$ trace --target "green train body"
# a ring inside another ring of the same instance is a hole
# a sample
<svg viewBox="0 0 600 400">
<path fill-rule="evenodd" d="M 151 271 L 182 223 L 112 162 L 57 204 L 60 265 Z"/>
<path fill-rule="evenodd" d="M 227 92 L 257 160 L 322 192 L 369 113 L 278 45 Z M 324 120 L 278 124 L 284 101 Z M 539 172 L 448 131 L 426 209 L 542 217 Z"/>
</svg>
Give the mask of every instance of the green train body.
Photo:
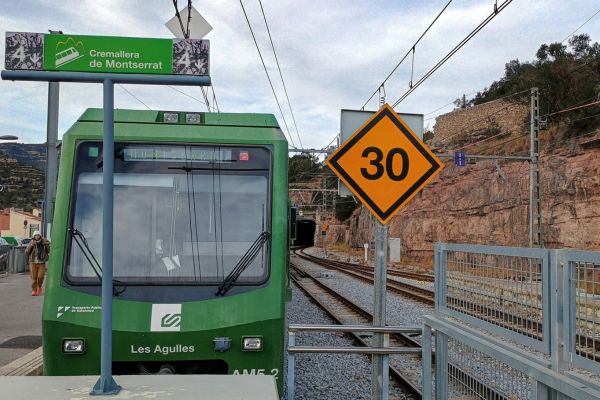
<svg viewBox="0 0 600 400">
<path fill-rule="evenodd" d="M 284 351 L 285 303 L 288 294 L 287 277 L 288 236 L 287 143 L 273 115 L 255 114 L 199 113 L 115 110 L 115 214 L 114 231 L 113 374 L 160 373 L 275 374 L 281 391 Z M 101 231 L 102 109 L 88 109 L 63 136 L 56 203 L 51 236 L 52 241 L 43 313 L 44 374 L 49 375 L 93 375 L 100 373 L 101 271 L 94 271 L 94 257 L 101 264 Z M 256 256 L 226 292 L 218 295 L 219 286 L 254 244 L 253 239 L 264 232 L 270 233 L 270 240 L 263 240 Z M 262 350 L 241 348 L 245 337 L 248 345 L 258 346 L 256 338 L 262 338 Z M 77 340 L 84 340 L 84 349 L 79 349 Z"/>
</svg>

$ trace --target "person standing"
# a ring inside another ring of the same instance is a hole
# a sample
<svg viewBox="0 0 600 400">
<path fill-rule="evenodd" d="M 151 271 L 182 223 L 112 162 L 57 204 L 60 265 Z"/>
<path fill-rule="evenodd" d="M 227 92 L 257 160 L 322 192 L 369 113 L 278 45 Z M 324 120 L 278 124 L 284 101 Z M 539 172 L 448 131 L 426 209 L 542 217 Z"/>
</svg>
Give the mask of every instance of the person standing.
<svg viewBox="0 0 600 400">
<path fill-rule="evenodd" d="M 29 266 L 32 285 L 32 290 L 31 295 L 33 296 L 42 295 L 43 291 L 42 287 L 44 279 L 46 262 L 48 261 L 50 249 L 50 242 L 46 239 L 42 237 L 39 231 L 35 231 L 32 239 L 27 246 L 25 253 L 29 258 Z"/>
</svg>

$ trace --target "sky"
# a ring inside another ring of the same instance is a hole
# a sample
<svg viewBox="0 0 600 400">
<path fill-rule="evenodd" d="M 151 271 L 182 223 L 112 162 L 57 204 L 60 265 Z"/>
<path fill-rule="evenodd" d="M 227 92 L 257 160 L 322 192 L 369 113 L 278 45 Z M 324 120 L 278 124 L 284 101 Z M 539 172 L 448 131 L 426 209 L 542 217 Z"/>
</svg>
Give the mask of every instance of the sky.
<svg viewBox="0 0 600 400">
<path fill-rule="evenodd" d="M 388 0 L 351 1 L 351 0 L 262 0 L 298 128 L 298 139 L 277 70 L 258 0 L 243 0 L 282 107 L 294 144 L 306 148 L 320 148 L 327 145 L 340 130 L 340 109 L 359 109 L 448 1 Z M 541 43 L 561 42 L 600 9 L 599 0 L 515 0 L 432 76 L 396 107 L 396 111 L 425 114 L 425 126 L 432 127 L 438 114 L 451 112 L 453 105 L 438 109 L 464 94 L 474 94 L 502 76 L 505 63 L 513 59 L 524 61 L 532 60 Z M 172 0 L 62 0 L 0 1 L 0 29 L 4 32 L 46 32 L 51 29 L 73 34 L 169 38 L 173 37 L 164 24 L 175 14 Z M 285 132 L 284 121 L 279 112 L 238 0 L 194 0 L 193 4 L 214 28 L 204 39 L 210 40 L 210 72 L 220 111 L 274 113 Z M 415 49 L 413 81 L 417 80 L 493 11 L 494 0 L 454 0 Z M 42 143 L 46 137 L 47 83 L 0 81 L 0 135 L 18 135 L 22 143 Z M 135 99 L 121 87 L 115 87 L 115 108 L 206 111 L 205 105 L 170 88 L 159 86 L 126 85 L 126 89 L 140 100 Z M 98 84 L 62 83 L 60 93 L 59 138 L 87 107 L 102 107 L 102 87 Z M 386 101 L 392 104 L 408 89 L 411 73 L 410 57 L 385 85 Z M 589 34 L 593 41 L 600 41 L 600 13 L 577 32 Z M 203 98 L 199 87 L 179 87 L 181 91 L 198 99 Z M 4 59 L 4 40 L 0 45 L 0 59 Z M 365 109 L 377 109 L 376 98 Z M 187 2 L 180 0 L 180 9 Z"/>
</svg>

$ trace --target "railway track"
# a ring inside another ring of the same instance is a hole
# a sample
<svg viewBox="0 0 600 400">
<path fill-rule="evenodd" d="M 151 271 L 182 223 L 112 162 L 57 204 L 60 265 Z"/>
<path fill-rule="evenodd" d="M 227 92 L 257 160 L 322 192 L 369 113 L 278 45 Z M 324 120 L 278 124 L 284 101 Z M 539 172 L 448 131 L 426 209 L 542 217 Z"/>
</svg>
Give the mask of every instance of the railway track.
<svg viewBox="0 0 600 400">
<path fill-rule="evenodd" d="M 369 268 L 357 268 L 357 265 L 333 260 L 329 260 L 307 254 L 301 249 L 293 251 L 297 256 L 304 259 L 331 269 L 337 270 L 344 273 L 352 276 L 360 280 L 370 283 L 374 283 L 374 271 Z M 417 300 L 424 303 L 433 305 L 435 303 L 434 296 L 434 291 L 404 282 L 388 279 L 387 284 L 388 290 Z"/>
<path fill-rule="evenodd" d="M 496 310 L 493 316 L 483 315 L 477 311 L 482 307 L 476 303 L 462 301 L 460 307 L 453 306 L 448 303 L 449 308 L 521 334 L 537 340 L 542 340 L 542 323 L 523 316 Z M 388 269 L 387 289 L 392 292 L 409 297 L 427 304 L 435 304 L 434 291 L 407 283 L 389 279 L 389 275 L 424 281 L 428 281 L 432 275 L 412 273 Z M 334 269 L 368 283 L 373 284 L 374 280 L 374 273 L 373 268 L 335 260 L 324 259 L 305 253 L 303 248 L 294 249 L 294 253 L 299 257 L 330 269 Z M 600 362 L 600 341 L 592 337 L 577 335 L 577 342 L 584 348 L 577 351 L 583 357 Z"/>
<path fill-rule="evenodd" d="M 291 276 L 294 283 L 324 310 L 336 323 L 349 325 L 356 324 L 371 325 L 373 320 L 372 314 L 345 297 L 327 285 L 292 263 L 291 268 Z M 470 375 L 462 369 L 452 364 L 448 364 L 448 372 L 463 382 L 468 382 L 485 400 L 510 400 L 502 394 Z M 390 378 L 417 399 L 422 399 L 421 389 L 408 377 L 399 370 L 403 367 L 398 365 L 399 361 L 390 358 Z M 390 335 L 390 347 L 420 347 L 420 343 L 410 336 L 400 334 Z M 356 342 L 362 346 L 369 346 L 364 336 L 359 333 L 347 333 Z"/>
<path fill-rule="evenodd" d="M 312 299 L 334 320 L 339 324 L 352 325 L 371 325 L 373 321 L 372 314 L 367 311 L 308 273 L 298 266 L 291 264 L 291 276 L 296 285 Z M 390 363 L 390 378 L 406 392 L 418 399 L 422 399 L 422 393 L 419 387 Z M 390 335 L 390 347 L 420 347 L 419 343 L 409 336 L 400 334 Z M 355 342 L 362 346 L 368 347 L 368 337 L 359 333 L 347 333 Z"/>
</svg>

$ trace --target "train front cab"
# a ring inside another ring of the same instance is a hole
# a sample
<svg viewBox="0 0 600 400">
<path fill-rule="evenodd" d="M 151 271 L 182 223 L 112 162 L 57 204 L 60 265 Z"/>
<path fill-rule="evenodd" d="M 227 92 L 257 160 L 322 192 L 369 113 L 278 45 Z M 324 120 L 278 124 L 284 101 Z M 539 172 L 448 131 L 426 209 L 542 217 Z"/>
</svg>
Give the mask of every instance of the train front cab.
<svg viewBox="0 0 600 400">
<path fill-rule="evenodd" d="M 120 114 L 126 122 L 116 124 L 114 211 L 113 374 L 164 373 L 270 374 L 277 376 L 281 391 L 284 342 L 286 263 L 288 243 L 287 220 L 287 145 L 273 118 L 271 126 L 250 126 L 244 129 L 218 125 L 194 127 L 131 122 L 133 116 Z M 102 195 L 102 124 L 88 111 L 64 137 L 58 191 L 52 235 L 52 247 L 43 317 L 44 371 L 46 375 L 91 375 L 99 373 L 100 362 Z"/>
</svg>

